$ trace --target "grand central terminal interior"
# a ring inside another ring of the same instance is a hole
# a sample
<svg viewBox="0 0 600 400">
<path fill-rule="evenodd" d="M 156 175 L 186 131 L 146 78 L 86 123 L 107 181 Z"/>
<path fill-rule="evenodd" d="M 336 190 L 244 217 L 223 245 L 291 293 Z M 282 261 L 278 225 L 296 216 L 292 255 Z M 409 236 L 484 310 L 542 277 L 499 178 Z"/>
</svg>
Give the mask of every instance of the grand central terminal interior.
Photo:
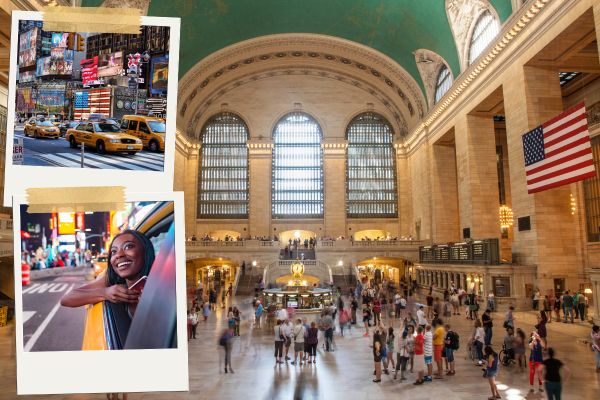
<svg viewBox="0 0 600 400">
<path fill-rule="evenodd" d="M 573 325 L 549 308 L 547 343 L 571 373 L 562 383 L 564 399 L 594 399 L 600 394 L 599 351 L 590 352 L 592 326 L 600 324 L 600 176 L 593 174 L 578 180 L 575 155 L 542 186 L 529 178 L 530 164 L 523 136 L 541 125 L 545 128 L 564 112 L 584 106 L 591 149 L 586 171 L 600 167 L 600 0 L 277 1 L 86 1 L 83 6 L 97 6 L 101 3 L 142 6 L 148 15 L 182 17 L 181 27 L 174 190 L 184 192 L 187 308 L 199 307 L 196 337 L 189 340 L 190 393 L 172 394 L 179 398 L 340 399 L 387 398 L 426 399 L 440 394 L 449 399 L 489 398 L 490 386 L 468 355 L 474 325 L 463 307 L 444 318 L 460 335 L 460 349 L 456 353 L 456 372 L 419 387 L 416 371 L 403 382 L 391 375 L 373 375 L 374 328 L 363 324 L 364 292 L 374 287 L 389 303 L 381 322 L 401 337 L 404 324 L 391 303 L 396 292 L 427 308 L 427 295 L 444 300 L 461 290 L 479 299 L 482 315 L 492 294 L 493 349 L 500 354 L 506 333 L 505 316 L 510 306 L 528 340 L 542 310 L 567 293 L 578 294 L 585 311 Z M 319 322 L 328 306 L 336 310 L 333 353 L 318 344 L 317 364 L 294 365 L 294 343 L 284 364 L 273 364 L 273 332 L 281 307 L 293 316 Z M 546 399 L 536 380 L 511 363 L 501 367 L 495 382 L 501 399 Z M 42 1 L 27 0 L 2 5 L 0 47 L 0 104 L 6 104 L 10 10 L 39 8 Z M 230 373 L 224 374 L 220 335 L 230 319 L 229 308 L 235 306 L 241 311 L 240 336 L 233 338 Z M 1 346 L 12 349 L 2 355 L 4 396 L 14 396 L 14 335 L 2 328 Z M 358 303 L 358 321 L 342 337 L 339 304 L 350 311 L 353 295 Z M 4 209 L 0 243 L 12 247 L 10 209 Z M 132 399 L 165 399 L 161 393 L 130 394 Z M 266 314 L 257 317 L 257 299 Z M 15 296 L 3 283 L 5 297 Z M 103 398 L 89 395 L 65 398 Z"/>
</svg>

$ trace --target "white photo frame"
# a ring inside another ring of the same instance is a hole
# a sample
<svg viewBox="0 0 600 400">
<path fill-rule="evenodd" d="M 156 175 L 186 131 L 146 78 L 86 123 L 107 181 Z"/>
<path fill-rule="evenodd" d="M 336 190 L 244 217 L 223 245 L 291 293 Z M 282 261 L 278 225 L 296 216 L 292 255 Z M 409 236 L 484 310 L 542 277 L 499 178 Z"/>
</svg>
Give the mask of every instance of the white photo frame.
<svg viewBox="0 0 600 400">
<path fill-rule="evenodd" d="M 15 125 L 16 99 L 16 79 L 18 67 L 18 21 L 23 20 L 43 20 L 42 12 L 13 11 L 12 17 L 10 59 L 11 61 L 9 77 L 8 110 L 5 158 L 4 206 L 10 207 L 13 195 L 24 195 L 26 188 L 35 187 L 106 186 L 109 182 L 111 186 L 125 186 L 129 191 L 142 192 L 146 191 L 172 192 L 174 167 L 179 59 L 180 18 L 152 17 L 141 16 L 141 25 L 162 26 L 170 26 L 169 63 L 169 73 L 167 103 L 166 134 L 163 171 L 149 171 L 118 169 L 107 169 L 18 165 L 13 165 L 13 145 Z"/>
<path fill-rule="evenodd" d="M 17 394 L 101 393 L 167 391 L 189 391 L 188 367 L 185 241 L 184 214 L 184 197 L 182 192 L 158 193 L 137 193 L 127 192 L 125 201 L 174 201 L 176 272 L 177 348 L 168 349 L 76 351 L 24 351 L 23 328 L 24 323 L 20 257 L 16 255 L 14 264 L 15 278 L 15 302 L 17 381 Z M 21 239 L 20 232 L 21 220 L 20 209 L 22 204 L 27 204 L 25 196 L 15 196 L 13 209 L 14 231 L 14 254 L 19 255 L 21 251 Z M 61 373 L 47 373 L 56 370 L 58 364 Z M 108 376 L 119 377 L 124 379 L 107 379 Z"/>
</svg>

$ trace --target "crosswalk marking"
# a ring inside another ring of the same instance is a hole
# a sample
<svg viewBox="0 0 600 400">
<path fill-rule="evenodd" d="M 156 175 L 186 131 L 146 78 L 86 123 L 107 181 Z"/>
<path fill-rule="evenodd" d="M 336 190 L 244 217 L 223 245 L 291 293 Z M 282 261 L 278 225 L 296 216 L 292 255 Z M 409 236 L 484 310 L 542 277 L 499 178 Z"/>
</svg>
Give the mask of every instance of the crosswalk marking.
<svg viewBox="0 0 600 400">
<path fill-rule="evenodd" d="M 112 169 L 121 169 L 141 171 L 163 171 L 163 161 L 152 157 L 141 159 L 137 159 L 138 155 L 134 156 L 100 155 L 93 153 L 85 153 L 84 158 L 84 165 L 89 168 Z M 51 162 L 59 166 L 77 168 L 81 168 L 80 155 L 73 153 L 58 153 L 56 154 L 41 154 L 37 157 Z"/>
</svg>

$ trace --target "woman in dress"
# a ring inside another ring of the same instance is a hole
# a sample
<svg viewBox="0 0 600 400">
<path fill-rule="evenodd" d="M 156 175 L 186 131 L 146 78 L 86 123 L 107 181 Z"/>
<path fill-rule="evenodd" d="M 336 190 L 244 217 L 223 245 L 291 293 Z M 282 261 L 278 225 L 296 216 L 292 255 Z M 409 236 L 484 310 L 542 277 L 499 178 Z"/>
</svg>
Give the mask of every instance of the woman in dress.
<svg viewBox="0 0 600 400">
<path fill-rule="evenodd" d="M 489 345 L 485 347 L 485 357 L 486 363 L 485 376 L 488 380 L 492 394 L 488 399 L 489 400 L 502 399 L 498 391 L 495 380 L 498 370 L 498 355 Z"/>
<path fill-rule="evenodd" d="M 522 373 L 526 365 L 525 352 L 525 335 L 523 330 L 518 327 L 515 335 L 513 349 L 514 349 L 515 357 L 517 360 L 519 367 L 519 371 Z"/>
</svg>

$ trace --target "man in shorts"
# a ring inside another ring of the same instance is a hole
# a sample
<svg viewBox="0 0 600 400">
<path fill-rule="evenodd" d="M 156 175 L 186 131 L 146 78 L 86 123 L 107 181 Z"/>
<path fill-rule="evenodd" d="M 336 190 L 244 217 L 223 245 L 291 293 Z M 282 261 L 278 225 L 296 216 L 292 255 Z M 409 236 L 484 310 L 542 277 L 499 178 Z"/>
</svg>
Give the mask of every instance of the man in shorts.
<svg viewBox="0 0 600 400">
<path fill-rule="evenodd" d="M 443 325 L 441 319 L 435 319 L 433 322 L 434 331 L 433 334 L 433 350 L 434 360 L 437 366 L 437 370 L 435 375 L 435 379 L 443 379 L 443 368 L 442 353 L 444 348 L 445 330 Z"/>
<path fill-rule="evenodd" d="M 291 362 L 292 365 L 295 365 L 298 361 L 298 355 L 300 355 L 300 365 L 303 365 L 304 348 L 305 334 L 306 334 L 305 327 L 301 319 L 299 317 L 296 321 L 296 324 L 293 329 L 294 345 L 294 361 Z"/>
<path fill-rule="evenodd" d="M 414 357 L 413 361 L 414 363 L 413 368 L 418 374 L 418 379 L 412 384 L 419 385 L 423 384 L 424 380 L 424 366 L 425 368 L 424 359 L 424 340 L 423 329 L 420 325 L 417 329 L 417 334 L 414 340 Z"/>
<path fill-rule="evenodd" d="M 426 325 L 424 336 L 424 358 L 425 364 L 427 368 L 427 374 L 424 378 L 424 382 L 431 382 L 433 378 L 432 379 L 433 369 L 433 336 L 432 329 L 431 325 Z"/>
</svg>

